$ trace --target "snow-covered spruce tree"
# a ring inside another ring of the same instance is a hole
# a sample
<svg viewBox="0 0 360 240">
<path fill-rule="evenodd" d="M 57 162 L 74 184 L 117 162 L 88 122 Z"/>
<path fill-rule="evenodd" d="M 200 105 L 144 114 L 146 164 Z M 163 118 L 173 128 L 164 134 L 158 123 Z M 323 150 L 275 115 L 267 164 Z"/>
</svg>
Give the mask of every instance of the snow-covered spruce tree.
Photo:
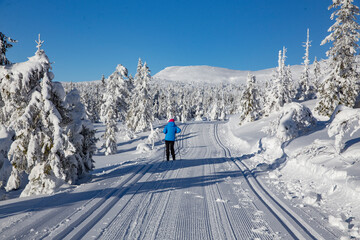
<svg viewBox="0 0 360 240">
<path fill-rule="evenodd" d="M 151 96 L 153 96 L 152 100 L 153 102 L 153 107 L 152 111 L 154 116 L 154 119 L 162 119 L 159 109 L 160 109 L 160 93 L 161 95 L 160 87 L 159 85 L 155 83 L 150 89 L 151 93 Z"/>
<path fill-rule="evenodd" d="M 12 39 L 1 32 L 0 33 L 0 65 L 2 66 L 10 64 L 10 62 L 6 57 L 6 55 L 7 49 L 12 47 L 13 45 L 10 43 L 16 43 L 17 41 Z"/>
<path fill-rule="evenodd" d="M 26 196 L 36 194 L 52 193 L 57 187 L 66 182 L 71 182 L 73 179 L 72 173 L 77 171 L 74 163 L 70 162 L 68 157 L 75 153 L 75 149 L 61 127 L 62 121 L 63 120 L 60 113 L 52 101 L 53 96 L 51 80 L 53 76 L 48 70 L 44 75 L 40 88 L 34 91 L 31 95 L 31 99 L 24 113 L 14 126 L 16 133 L 16 139 L 12 145 L 9 154 L 9 158 L 13 166 L 12 174 L 7 184 L 6 190 L 18 189 L 20 182 L 20 177 L 19 173 L 23 171 L 29 173 L 29 182 L 20 196 Z"/>
<path fill-rule="evenodd" d="M 105 140 L 105 149 L 106 147 L 105 155 L 117 154 L 117 147 L 116 134 L 118 131 L 117 125 L 116 102 L 116 96 L 113 95 L 113 90 L 112 86 L 113 86 L 112 82 L 107 82 L 106 86 L 106 90 L 104 94 L 103 103 L 101 107 L 101 117 L 106 126 L 106 129 L 104 134 L 103 137 Z"/>
<path fill-rule="evenodd" d="M 24 113 L 25 109 L 31 98 L 31 92 L 38 88 L 42 77 L 44 76 L 44 72 L 51 66 L 46 55 L 38 51 L 37 53 L 26 62 L 4 66 L 0 66 L 0 122 L 3 127 L 3 131 L 11 133 L 6 135 L 10 136 L 6 139 L 1 139 L 8 144 L 2 144 L 1 151 L 4 157 L 3 160 L 3 167 L 1 171 L 5 170 L 4 166 L 11 163 L 7 156 L 14 138 L 15 138 L 15 134 L 13 125 L 15 124 Z M 12 171 L 10 166 L 10 172 Z"/>
<path fill-rule="evenodd" d="M 355 56 L 359 47 L 358 43 L 360 35 L 359 32 L 360 26 L 356 21 L 356 16 L 359 15 L 359 8 L 353 4 L 353 0 L 333 0 L 333 4 L 329 7 L 329 11 L 332 7 L 335 11 L 331 15 L 332 21 L 336 16 L 336 22 L 330 27 L 328 31 L 331 32 L 321 43 L 323 45 L 329 42 L 333 42 L 333 46 L 326 52 L 330 59 L 331 72 L 326 76 L 319 90 L 319 101 L 314 109 L 321 115 L 330 116 L 338 104 L 342 104 L 348 107 L 353 107 L 358 93 L 358 87 L 356 83 L 358 76 L 356 69 Z"/>
<path fill-rule="evenodd" d="M 85 89 L 84 94 L 82 97 L 83 99 L 82 103 L 84 104 L 86 111 L 87 116 L 90 121 L 94 123 L 95 122 L 99 122 L 100 120 L 101 109 L 103 97 L 103 94 L 104 90 L 102 86 L 102 83 L 89 83 Z"/>
<path fill-rule="evenodd" d="M 225 120 L 226 118 L 226 107 L 224 93 L 224 88 L 226 87 L 222 86 L 221 89 L 222 93 L 220 105 L 219 116 L 219 120 Z"/>
<path fill-rule="evenodd" d="M 25 101 L 21 107 L 12 115 L 10 127 L 15 130 L 15 140 L 11 145 L 8 155 L 13 167 L 11 175 L 6 186 L 7 191 L 19 188 L 21 179 L 22 172 L 27 172 L 29 181 L 21 195 L 26 196 L 36 194 L 52 193 L 58 187 L 64 183 L 73 183 L 78 177 L 78 163 L 74 161 L 73 155 L 76 154 L 76 149 L 68 137 L 64 129 L 71 121 L 63 101 L 65 96 L 65 92 L 61 84 L 52 82 L 54 75 L 50 71 L 51 67 L 50 62 L 44 51 L 40 49 L 42 42 L 39 38 L 38 45 L 38 50 L 34 57 L 30 58 L 28 62 L 19 64 L 14 64 L 13 71 L 17 69 L 22 70 L 21 74 L 17 75 L 13 74 L 13 83 L 18 83 L 22 81 L 26 83 L 17 89 L 13 94 L 25 93 L 22 97 Z M 24 89 L 29 86 L 33 87 L 26 92 Z M 13 116 L 18 116 L 15 120 Z"/>
<path fill-rule="evenodd" d="M 166 102 L 167 104 L 166 95 L 164 89 L 160 89 L 158 99 L 158 106 L 156 109 L 154 105 L 154 111 L 158 112 L 157 113 L 158 119 L 166 119 L 166 113 L 167 107 Z"/>
<path fill-rule="evenodd" d="M 64 88 L 65 88 L 67 93 L 68 93 L 74 88 L 75 88 L 79 91 L 80 95 L 80 99 L 83 104 L 84 104 L 87 116 L 90 121 L 94 123 L 95 122 L 100 122 L 101 107 L 103 103 L 103 95 L 106 90 L 106 86 L 103 86 L 101 82 L 95 81 L 91 82 L 81 82 L 75 83 L 73 88 L 70 88 L 68 83 L 63 83 Z"/>
<path fill-rule="evenodd" d="M 210 120 L 215 121 L 217 121 L 219 119 L 220 109 L 219 97 L 216 93 L 212 99 L 211 104 L 212 105 L 208 114 Z"/>
<path fill-rule="evenodd" d="M 125 120 L 127 109 L 127 102 L 126 100 L 129 96 L 129 84 L 128 71 L 123 65 L 119 64 L 116 68 L 115 72 L 110 75 L 106 82 L 107 88 L 106 94 L 108 95 L 111 94 L 113 99 L 114 99 L 115 109 L 114 109 L 116 116 L 116 120 L 123 121 Z M 105 115 L 106 117 L 106 111 L 105 113 L 102 108 L 101 115 L 103 120 Z"/>
<path fill-rule="evenodd" d="M 181 91 L 179 101 L 179 109 L 180 119 L 182 123 L 185 123 L 189 118 L 189 113 L 188 104 L 186 100 L 186 96 L 188 92 L 187 90 L 181 89 Z"/>
<path fill-rule="evenodd" d="M 283 96 L 282 96 L 284 103 L 290 103 L 295 96 L 295 89 L 290 65 L 286 66 L 285 63 L 287 57 L 286 54 L 287 50 L 284 46 L 283 48 L 283 52 L 282 61 L 283 74 L 282 81 L 283 82 L 282 86 L 283 92 L 282 90 Z"/>
<path fill-rule="evenodd" d="M 314 86 L 316 94 L 318 94 L 318 90 L 320 87 L 320 79 L 322 75 L 321 67 L 319 61 L 318 63 L 316 56 L 315 59 L 313 63 L 313 70 L 314 82 Z"/>
<path fill-rule="evenodd" d="M 106 82 L 105 81 L 105 77 L 103 73 L 101 80 L 101 84 L 105 87 Z"/>
<path fill-rule="evenodd" d="M 149 129 L 150 125 L 153 121 L 152 104 L 151 98 L 149 95 L 149 82 L 151 78 L 149 68 L 145 62 L 143 66 L 141 59 L 139 59 L 137 71 L 134 81 L 134 88 L 132 92 L 131 100 L 127 114 L 126 123 L 129 129 L 136 132 L 140 132 Z"/>
<path fill-rule="evenodd" d="M 304 45 L 305 49 L 304 62 L 303 61 L 304 68 L 301 74 L 299 84 L 297 91 L 296 98 L 299 100 L 306 100 L 314 98 L 315 96 L 314 86 L 313 86 L 310 75 L 310 71 L 309 62 L 310 64 L 309 55 L 309 47 L 311 46 L 311 42 L 309 39 L 309 29 L 307 29 L 307 40 Z"/>
<path fill-rule="evenodd" d="M 286 53 L 286 49 L 284 46 L 283 53 L 280 49 L 278 60 L 278 66 L 276 70 L 273 75 L 272 80 L 266 95 L 265 107 L 264 111 L 265 115 L 269 115 L 271 112 L 280 110 L 280 108 L 284 106 L 284 104 L 292 101 L 292 88 L 291 75 L 290 68 L 286 68 L 285 65 Z"/>
<path fill-rule="evenodd" d="M 241 105 L 240 124 L 247 122 L 251 122 L 256 120 L 260 118 L 261 114 L 260 104 L 259 99 L 259 93 L 256 84 L 256 77 L 253 75 L 249 73 L 247 79 L 247 86 L 243 93 L 241 101 Z"/>
<path fill-rule="evenodd" d="M 94 168 L 94 162 L 92 158 L 93 155 L 96 150 L 96 144 L 95 131 L 91 122 L 87 118 L 84 105 L 80 102 L 80 94 L 76 88 L 69 92 L 66 96 L 65 101 L 65 106 L 68 112 L 69 116 L 71 120 L 66 128 L 66 132 L 69 139 L 76 149 L 76 153 L 72 157 L 71 162 L 76 163 L 76 172 L 72 175 L 74 179 L 71 180 L 76 181 L 76 177 L 80 178 Z"/>
<path fill-rule="evenodd" d="M 105 123 L 106 125 L 106 129 L 104 134 L 103 137 L 105 140 L 105 149 L 106 147 L 105 155 L 117 154 L 117 145 L 116 134 L 118 131 L 114 106 L 111 104 L 103 103 L 108 105 L 107 112 Z M 111 102 L 113 101 L 112 97 L 108 97 L 107 99 L 110 103 Z"/>
<path fill-rule="evenodd" d="M 201 121 L 204 116 L 205 113 L 204 108 L 204 89 L 202 88 L 200 89 L 198 89 L 195 93 L 194 101 L 196 102 L 195 107 L 195 121 Z"/>
<path fill-rule="evenodd" d="M 167 100 L 166 107 L 167 105 L 166 112 L 166 119 L 170 119 L 174 118 L 175 119 L 177 114 L 176 113 L 176 103 L 174 90 L 173 88 L 169 88 L 167 92 Z"/>
</svg>

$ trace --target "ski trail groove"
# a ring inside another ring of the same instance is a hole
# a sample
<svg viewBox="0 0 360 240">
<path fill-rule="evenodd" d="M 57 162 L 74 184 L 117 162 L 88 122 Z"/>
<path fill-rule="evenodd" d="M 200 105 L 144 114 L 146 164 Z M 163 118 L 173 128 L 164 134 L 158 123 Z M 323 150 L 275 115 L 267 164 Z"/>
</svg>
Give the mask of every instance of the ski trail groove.
<svg viewBox="0 0 360 240">
<path fill-rule="evenodd" d="M 219 197 L 217 198 L 221 200 L 218 204 L 222 205 L 225 210 L 227 221 L 232 230 L 233 236 L 226 238 L 229 239 L 268 239 L 270 240 L 274 238 L 275 232 L 272 232 L 270 226 L 265 222 L 254 223 L 252 220 L 253 214 L 259 211 L 259 210 L 255 204 L 250 200 L 250 196 L 247 196 L 251 203 L 251 207 L 245 209 L 243 208 L 238 209 L 234 210 L 233 206 L 230 205 L 226 199 L 227 199 L 220 184 L 216 184 L 213 187 Z M 231 164 L 226 157 L 224 158 L 220 151 L 217 151 L 217 154 L 212 154 L 212 156 L 220 156 L 224 161 L 224 168 L 226 165 L 229 169 L 233 169 L 233 163 Z M 214 136 L 214 129 L 213 127 L 210 135 L 212 142 L 214 146 L 218 145 L 218 144 Z M 265 233 L 258 233 L 252 230 L 257 228 L 259 229 L 264 228 L 268 231 Z M 210 173 L 214 174 L 217 172 L 215 168 L 215 164 L 211 164 L 212 169 Z M 235 195 L 238 196 L 235 190 Z M 222 148 L 219 149 L 223 150 Z"/>
<path fill-rule="evenodd" d="M 325 239 L 318 233 L 287 206 L 278 198 L 272 195 L 269 190 L 264 187 L 257 178 L 247 166 L 241 161 L 233 159 L 230 151 L 221 141 L 218 134 L 218 122 L 214 126 L 214 132 L 215 138 L 219 146 L 223 149 L 224 153 L 227 158 L 232 160 L 235 164 L 243 173 L 248 184 L 252 190 L 266 206 L 277 218 L 280 222 L 289 232 L 294 238 L 299 239 Z M 302 229 L 301 233 L 298 229 Z"/>
<path fill-rule="evenodd" d="M 46 210 L 49 213 L 43 213 L 38 216 L 38 214 L 29 214 L 24 217 L 20 219 L 24 225 L 21 229 L 20 229 L 15 233 L 8 233 L 7 229 L 3 229 L 1 235 L 5 238 L 9 237 L 16 238 L 23 238 L 36 229 L 43 230 L 48 230 L 46 231 L 38 231 L 37 239 L 42 239 L 46 237 L 51 234 L 53 230 L 59 227 L 58 224 L 51 228 L 47 228 L 49 219 L 52 219 L 62 214 L 63 219 L 59 221 L 61 223 L 65 222 L 68 218 L 80 212 L 89 205 L 91 205 L 95 201 L 99 201 L 96 199 L 101 199 L 112 194 L 113 190 L 108 189 L 104 189 L 104 190 L 94 195 L 88 200 L 79 207 L 73 211 L 70 215 L 68 214 L 63 214 L 63 208 Z M 115 184 L 110 185 L 110 189 L 114 188 Z M 58 196 L 53 196 L 56 198 L 53 200 L 58 200 Z M 27 221 L 25 225 L 24 221 Z M 11 231 L 10 225 L 10 231 Z"/>
<path fill-rule="evenodd" d="M 68 236 L 78 239 L 84 234 L 112 208 L 119 199 L 129 190 L 129 186 L 137 181 L 149 170 L 150 166 L 143 166 L 135 173 L 130 175 L 125 182 L 121 184 L 115 189 L 100 199 L 100 200 L 84 213 L 80 216 L 63 230 L 59 233 L 54 236 L 49 235 L 51 239 L 63 239 Z"/>
<path fill-rule="evenodd" d="M 164 186 L 163 180 L 170 178 L 177 177 L 181 167 L 179 167 L 175 170 L 168 167 L 178 163 L 182 164 L 180 160 L 174 162 L 162 162 L 158 169 L 165 170 L 160 176 L 153 173 L 145 180 L 140 185 L 134 193 L 131 193 L 131 199 L 128 195 L 124 200 L 126 202 L 117 213 L 115 216 L 111 216 L 112 219 L 106 228 L 104 228 L 96 238 L 107 239 L 122 239 L 126 238 L 133 239 L 154 239 L 158 230 L 159 225 L 169 201 L 175 181 L 167 188 L 170 190 L 163 194 L 156 193 L 160 188 Z M 156 181 L 151 191 L 144 193 L 138 193 L 146 183 L 148 181 Z M 179 149 L 183 147 L 183 138 L 180 138 Z M 182 132 L 183 136 L 186 131 L 187 125 L 184 125 Z M 85 235 L 85 239 L 92 237 L 91 234 Z"/>
<path fill-rule="evenodd" d="M 52 239 L 62 239 L 65 237 L 74 235 L 76 238 L 80 238 L 81 236 L 85 235 L 87 231 L 99 221 L 121 198 L 130 188 L 132 184 L 134 184 L 142 178 L 149 170 L 152 166 L 152 163 L 157 162 L 161 155 L 159 153 L 159 157 L 155 158 L 150 162 L 146 165 L 138 167 L 135 171 L 127 176 L 121 183 L 114 187 L 114 189 L 103 196 L 91 207 L 84 212 L 84 208 L 79 212 L 75 212 L 66 218 L 67 219 L 75 218 L 75 220 L 69 224 L 65 226 L 66 228 L 58 232 L 63 226 L 58 226 L 54 229 L 50 230 L 52 232 L 42 237 L 46 239 L 47 236 Z M 97 198 L 100 193 L 84 205 L 79 208 L 82 208 L 90 202 Z"/>
<path fill-rule="evenodd" d="M 128 192 L 130 188 L 142 178 L 152 167 L 152 163 L 157 162 L 161 159 L 161 153 L 146 165 L 142 167 L 132 174 L 124 181 L 116 187 L 116 189 L 111 192 L 103 198 L 96 204 L 84 214 L 79 217 L 62 231 L 55 236 L 51 236 L 52 239 L 74 238 L 78 239 L 86 235 L 89 230 L 101 220 L 120 199 Z M 188 125 L 185 123 L 183 130 L 183 136 L 185 132 Z M 131 200 L 131 198 L 122 208 L 120 212 L 126 207 Z M 132 197 L 136 195 L 137 191 L 134 192 L 136 193 L 132 193 Z M 180 145 L 183 146 L 183 138 Z M 162 166 L 161 164 L 157 167 L 159 168 Z M 112 218 L 110 225 L 114 220 Z M 153 175 L 151 174 L 149 178 Z"/>
<path fill-rule="evenodd" d="M 227 204 L 219 202 L 216 202 L 216 199 L 224 199 L 219 188 L 218 183 L 215 183 L 205 187 L 209 189 L 209 194 L 210 198 L 209 199 L 208 204 L 213 205 L 212 208 L 216 210 L 216 215 L 215 219 L 219 222 L 214 226 L 222 226 L 222 234 L 223 236 L 219 239 L 236 239 L 235 231 L 233 225 L 233 221 L 229 214 L 229 210 Z M 212 152 L 208 152 L 205 156 L 206 162 L 206 171 L 204 175 L 208 175 L 207 176 L 215 174 L 214 161 L 209 159 L 213 156 Z M 211 130 L 211 128 L 207 133 L 203 132 L 202 137 L 204 142 L 208 142 L 208 139 L 204 139 L 209 133 Z M 219 229 L 216 231 L 220 232 Z M 214 227 L 217 228 L 219 227 Z"/>
</svg>

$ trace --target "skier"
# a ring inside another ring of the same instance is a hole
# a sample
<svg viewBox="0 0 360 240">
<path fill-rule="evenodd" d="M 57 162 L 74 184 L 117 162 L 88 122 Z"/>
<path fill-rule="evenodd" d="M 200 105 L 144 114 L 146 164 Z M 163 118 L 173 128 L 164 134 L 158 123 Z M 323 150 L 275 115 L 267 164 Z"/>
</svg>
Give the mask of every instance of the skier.
<svg viewBox="0 0 360 240">
<path fill-rule="evenodd" d="M 171 152 L 173 160 L 175 160 L 175 152 L 174 148 L 175 138 L 176 133 L 180 133 L 181 131 L 181 129 L 180 128 L 176 126 L 174 119 L 170 119 L 168 123 L 165 127 L 163 131 L 165 135 L 166 153 L 167 161 L 169 161 L 170 149 L 171 151 Z"/>
</svg>

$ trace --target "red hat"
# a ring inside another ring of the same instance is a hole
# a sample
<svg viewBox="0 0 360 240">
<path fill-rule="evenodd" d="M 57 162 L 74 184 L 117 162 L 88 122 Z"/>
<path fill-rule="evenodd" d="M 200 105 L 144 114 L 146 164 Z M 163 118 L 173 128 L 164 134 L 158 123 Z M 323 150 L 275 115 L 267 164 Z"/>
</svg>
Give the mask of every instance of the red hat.
<svg viewBox="0 0 360 240">
<path fill-rule="evenodd" d="M 175 120 L 174 119 L 170 119 L 169 122 L 175 122 Z"/>
</svg>

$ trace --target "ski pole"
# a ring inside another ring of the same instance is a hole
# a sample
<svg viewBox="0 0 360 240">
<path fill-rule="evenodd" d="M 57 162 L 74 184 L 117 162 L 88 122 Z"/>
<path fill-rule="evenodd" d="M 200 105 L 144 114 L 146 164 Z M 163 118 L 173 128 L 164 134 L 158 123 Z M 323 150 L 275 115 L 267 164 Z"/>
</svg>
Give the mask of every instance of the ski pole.
<svg viewBox="0 0 360 240">
<path fill-rule="evenodd" d="M 163 161 L 165 161 L 166 149 L 166 145 L 164 141 L 164 150 Z"/>
</svg>

